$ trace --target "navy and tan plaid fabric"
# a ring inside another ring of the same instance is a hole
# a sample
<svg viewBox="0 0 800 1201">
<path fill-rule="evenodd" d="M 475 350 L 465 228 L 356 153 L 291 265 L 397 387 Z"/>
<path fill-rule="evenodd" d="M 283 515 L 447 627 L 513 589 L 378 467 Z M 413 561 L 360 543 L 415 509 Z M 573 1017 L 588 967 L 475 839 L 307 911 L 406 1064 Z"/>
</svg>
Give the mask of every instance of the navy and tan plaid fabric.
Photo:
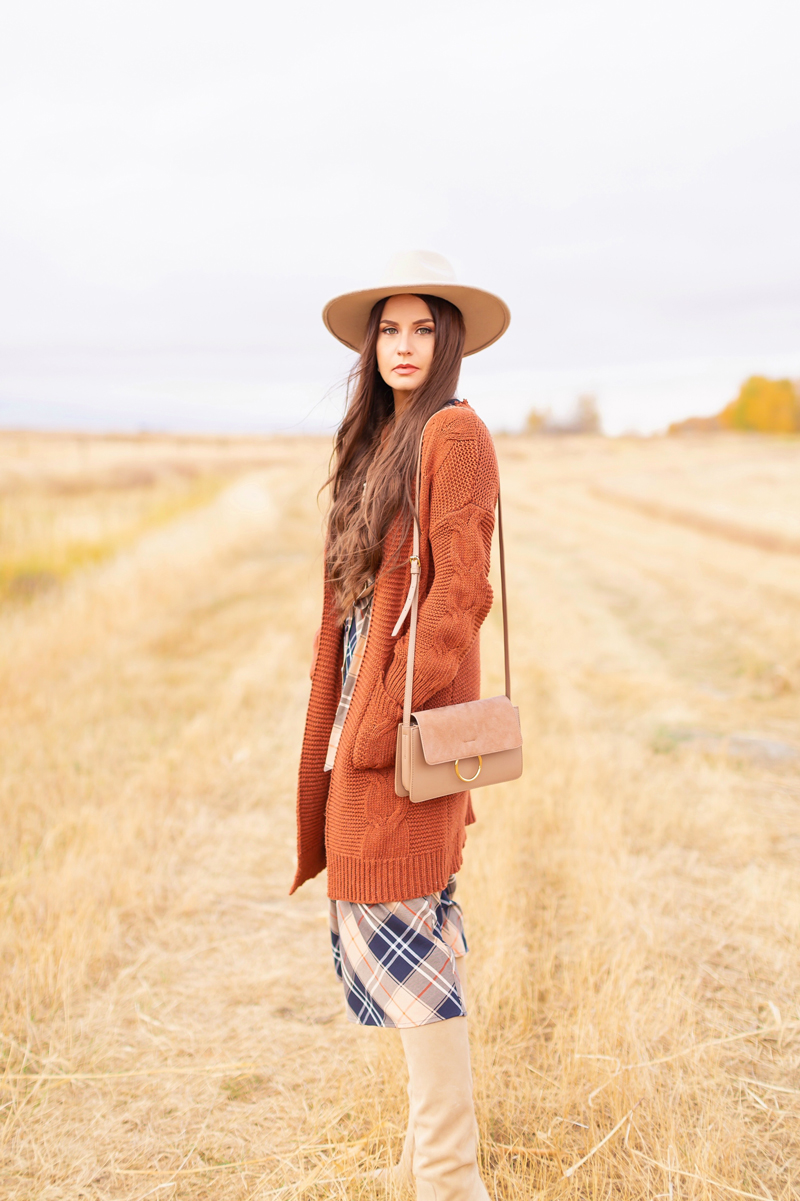
<svg viewBox="0 0 800 1201">
<path fill-rule="evenodd" d="M 444 1019 L 467 1015 L 456 960 L 467 952 L 461 908 L 454 899 L 456 882 L 453 876 L 443 892 L 406 901 L 374 904 L 330 901 L 330 921 L 334 967 L 344 986 L 348 1019 L 361 1025 L 406 1028 L 428 1024 Z"/>
<path fill-rule="evenodd" d="M 371 577 L 367 584 L 369 594 L 356 600 L 345 621 L 343 629 L 343 657 L 342 674 L 343 686 L 329 741 L 324 771 L 332 770 L 337 750 L 366 647 L 369 628 L 373 593 L 371 589 L 373 581 Z"/>
</svg>

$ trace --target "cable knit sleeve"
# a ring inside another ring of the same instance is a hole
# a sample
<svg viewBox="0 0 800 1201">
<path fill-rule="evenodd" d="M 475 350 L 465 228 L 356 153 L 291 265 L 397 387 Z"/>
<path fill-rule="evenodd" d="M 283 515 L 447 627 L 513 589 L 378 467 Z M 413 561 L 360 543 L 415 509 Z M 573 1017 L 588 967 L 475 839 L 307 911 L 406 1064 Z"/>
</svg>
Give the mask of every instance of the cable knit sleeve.
<svg viewBox="0 0 800 1201">
<path fill-rule="evenodd" d="M 426 464 L 430 495 L 428 538 L 433 579 L 419 608 L 414 666 L 413 705 L 418 709 L 452 682 L 471 647 L 492 604 L 492 590 L 487 578 L 498 485 L 497 463 L 490 433 L 471 409 L 448 412 L 448 419 L 437 431 Z M 354 747 L 354 765 L 365 768 L 383 768 L 394 762 L 397 726 L 402 717 L 409 633 L 396 641 L 390 661 L 377 681 L 362 719 Z"/>
</svg>

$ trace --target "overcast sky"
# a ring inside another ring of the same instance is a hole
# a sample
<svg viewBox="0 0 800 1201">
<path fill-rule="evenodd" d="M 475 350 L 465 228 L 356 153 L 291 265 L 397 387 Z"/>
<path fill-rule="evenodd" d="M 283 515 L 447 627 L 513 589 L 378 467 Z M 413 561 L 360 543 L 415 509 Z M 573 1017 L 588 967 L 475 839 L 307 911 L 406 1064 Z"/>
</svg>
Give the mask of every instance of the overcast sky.
<svg viewBox="0 0 800 1201">
<path fill-rule="evenodd" d="M 467 362 L 462 388 L 493 427 L 517 425 L 531 404 L 565 407 L 579 391 L 596 390 L 609 429 L 652 429 L 685 412 L 718 409 L 743 375 L 759 371 L 800 376 L 800 7 L 795 0 L 592 0 L 491 0 L 403 4 L 170 0 L 24 1 L 0 20 L 0 349 L 0 423 L 192 428 L 309 428 L 335 419 L 337 401 L 323 399 L 351 362 L 320 324 L 319 311 L 331 294 L 371 283 L 394 251 L 423 246 L 449 256 L 462 279 L 497 290 L 512 307 L 512 328 L 496 346 Z"/>
</svg>

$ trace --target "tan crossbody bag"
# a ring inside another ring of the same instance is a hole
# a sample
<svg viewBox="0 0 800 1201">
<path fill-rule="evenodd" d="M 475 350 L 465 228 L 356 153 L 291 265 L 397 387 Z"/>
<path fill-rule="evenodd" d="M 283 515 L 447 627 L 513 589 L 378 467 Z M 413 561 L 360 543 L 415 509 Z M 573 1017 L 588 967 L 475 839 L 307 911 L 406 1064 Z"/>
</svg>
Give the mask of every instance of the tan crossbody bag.
<svg viewBox="0 0 800 1201">
<path fill-rule="evenodd" d="M 407 600 L 393 632 L 397 634 L 410 609 L 411 613 L 402 723 L 398 726 L 395 771 L 395 791 L 398 796 L 407 796 L 415 803 L 463 791 L 465 787 L 475 788 L 517 779 L 522 775 L 522 740 L 518 711 L 510 699 L 510 666 L 502 512 L 499 491 L 497 506 L 505 666 L 505 695 L 426 710 L 412 712 L 412 693 L 419 596 L 420 551 L 420 532 L 416 517 L 413 526 L 413 547 L 411 559 L 411 583 Z M 419 450 L 416 479 L 416 507 L 419 514 L 423 428 Z"/>
</svg>

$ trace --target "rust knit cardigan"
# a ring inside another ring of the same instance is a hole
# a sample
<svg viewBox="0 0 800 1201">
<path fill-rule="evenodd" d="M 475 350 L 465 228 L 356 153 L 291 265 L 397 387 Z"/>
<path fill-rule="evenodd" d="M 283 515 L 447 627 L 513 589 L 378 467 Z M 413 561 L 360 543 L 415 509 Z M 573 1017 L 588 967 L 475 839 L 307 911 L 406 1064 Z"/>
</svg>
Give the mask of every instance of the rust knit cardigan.
<svg viewBox="0 0 800 1201">
<path fill-rule="evenodd" d="M 468 791 L 414 805 L 394 792 L 394 767 L 397 725 L 401 721 L 408 645 L 408 618 L 397 638 L 391 636 L 409 587 L 410 534 L 394 569 L 378 572 L 367 644 L 332 772 L 322 770 L 341 690 L 342 636 L 330 589 L 325 587 L 319 650 L 312 683 L 299 772 L 297 804 L 297 870 L 291 892 L 327 867 L 330 898 L 369 903 L 400 901 L 441 890 L 461 864 L 466 825 L 474 820 Z M 494 447 L 487 428 L 465 401 L 437 412 L 426 428 L 423 446 L 420 507 L 421 551 L 420 597 L 413 688 L 413 708 L 430 708 L 473 700 L 480 696 L 479 629 L 493 602 L 487 575 L 499 480 Z M 399 521 L 390 529 L 385 559 L 388 564 L 399 537 Z"/>
</svg>

